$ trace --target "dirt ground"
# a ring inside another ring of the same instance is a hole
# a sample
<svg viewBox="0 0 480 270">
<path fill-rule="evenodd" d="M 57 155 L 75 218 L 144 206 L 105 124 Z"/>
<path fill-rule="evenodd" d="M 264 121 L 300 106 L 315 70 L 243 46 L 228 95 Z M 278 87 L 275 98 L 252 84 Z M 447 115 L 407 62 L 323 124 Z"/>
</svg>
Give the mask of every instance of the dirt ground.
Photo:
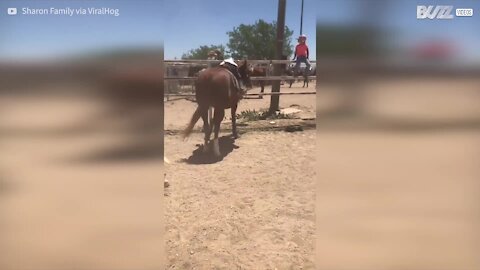
<svg viewBox="0 0 480 270">
<path fill-rule="evenodd" d="M 350 91 L 343 85 L 320 85 L 317 95 L 317 134 L 306 131 L 292 134 L 249 130 L 235 142 L 236 148 L 227 140 L 223 140 L 226 157 L 221 162 L 207 165 L 194 165 L 183 161 L 197 153 L 203 137 L 197 133 L 185 144 L 175 135 L 166 137 L 166 154 L 175 162 L 167 168 L 172 185 L 167 191 L 167 258 L 170 269 L 320 269 L 343 270 L 384 269 L 477 269 L 480 264 L 478 258 L 479 196 L 480 192 L 478 162 L 480 158 L 480 117 L 478 79 L 432 78 L 390 79 L 357 83 Z M 181 124 L 175 123 L 168 113 L 175 105 L 166 104 L 166 127 L 174 130 L 186 124 L 195 106 L 179 106 L 185 114 Z M 294 101 L 281 97 L 283 107 L 294 104 L 307 107 L 316 105 L 309 96 L 296 96 Z M 238 111 L 268 106 L 268 99 L 243 101 Z M 315 223 L 310 222 L 310 202 L 316 198 Z M 315 244 L 305 236 L 314 237 L 311 230 L 316 227 Z M 316 187 L 316 196 L 309 192 Z M 308 182 L 314 177 L 315 183 Z"/>
<path fill-rule="evenodd" d="M 112 114 L 111 107 L 100 99 L 78 95 L 69 96 L 53 95 L 17 94 L 1 96 L 0 104 L 0 270 L 25 269 L 50 269 L 54 270 L 75 269 L 83 270 L 110 269 L 161 269 L 164 265 L 164 234 L 162 166 L 161 151 L 162 141 L 157 134 L 152 138 L 148 139 L 149 132 L 137 127 L 133 129 L 127 117 L 116 112 Z M 158 153 L 155 158 L 142 148 Z M 138 142 L 149 142 L 149 145 L 141 146 Z M 153 112 L 157 122 L 159 113 Z"/>
<path fill-rule="evenodd" d="M 480 217 L 479 204 L 480 187 L 479 183 L 480 137 L 480 80 L 476 79 L 437 78 L 393 78 L 364 82 L 362 93 L 350 91 L 338 91 L 338 85 L 320 85 L 317 96 L 319 117 L 317 144 L 317 177 L 316 226 L 317 230 L 316 269 L 344 270 L 389 269 L 419 270 L 424 269 L 480 269 L 480 262 L 478 258 Z M 342 102 L 346 103 L 344 111 L 333 113 L 332 108 L 338 107 Z"/>
<path fill-rule="evenodd" d="M 171 163 L 166 166 L 167 178 L 172 186 L 166 188 L 166 246 L 168 269 L 313 269 L 315 221 L 314 207 L 315 197 L 315 133 L 313 129 L 290 133 L 283 131 L 260 131 L 240 126 L 241 137 L 234 141 L 228 137 L 229 131 L 221 132 L 220 146 L 223 157 L 222 161 L 203 159 L 199 145 L 203 143 L 203 134 L 193 133 L 187 142 L 183 142 L 179 135 L 165 136 L 165 152 Z M 180 100 L 165 103 L 165 130 L 184 129 L 196 107 L 191 101 Z M 302 110 L 299 117 L 310 118 L 315 117 L 315 99 L 313 95 L 305 96 L 284 96 L 280 98 L 282 108 L 294 105 Z M 268 108 L 270 98 L 265 95 L 264 99 L 241 100 L 238 111 Z M 305 91 L 299 83 L 290 88 L 282 87 L 282 91 Z M 307 91 L 314 91 L 313 83 Z M 199 120 L 197 128 L 202 126 Z M 229 116 L 224 121 L 229 122 Z"/>
<path fill-rule="evenodd" d="M 241 125 L 242 137 L 234 142 L 226 136 L 228 131 L 221 133 L 223 161 L 201 159 L 197 145 L 204 142 L 200 133 L 193 133 L 186 143 L 175 132 L 165 136 L 165 153 L 171 162 L 166 169 L 170 185 L 163 193 L 161 157 L 152 156 L 151 149 L 157 154 L 163 143 L 157 133 L 144 128 L 158 122 L 158 112 L 136 112 L 143 117 L 151 114 L 150 123 L 128 118 L 132 111 L 112 111 L 96 99 L 74 97 L 2 96 L 0 103 L 0 269 L 66 269 L 73 265 L 78 269 L 162 269 L 163 245 L 169 269 L 314 269 L 314 261 L 318 269 L 344 270 L 383 269 L 478 269 L 479 186 L 478 177 L 480 114 L 478 80 L 407 80 L 370 82 L 361 95 L 346 91 L 341 95 L 330 86 L 322 86 L 315 99 L 310 96 L 281 97 L 281 107 L 297 105 L 306 119 L 319 114 L 317 130 L 307 129 L 301 132 L 261 131 Z M 196 106 L 190 101 L 178 100 L 165 103 L 165 130 L 183 130 Z M 269 107 L 269 98 L 241 101 L 239 111 Z M 337 111 L 343 101 L 352 109 L 352 99 L 345 101 L 345 96 L 353 96 L 358 105 L 357 113 Z M 303 91 L 299 84 L 290 91 Z M 166 204 L 165 217 L 161 208 Z"/>
</svg>

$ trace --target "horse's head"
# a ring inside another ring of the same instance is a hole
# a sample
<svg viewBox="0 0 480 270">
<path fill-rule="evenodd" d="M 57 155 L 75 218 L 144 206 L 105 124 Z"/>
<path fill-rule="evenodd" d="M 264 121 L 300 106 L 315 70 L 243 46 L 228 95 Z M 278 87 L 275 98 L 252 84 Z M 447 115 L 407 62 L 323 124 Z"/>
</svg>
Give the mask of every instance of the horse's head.
<svg viewBox="0 0 480 270">
<path fill-rule="evenodd" d="M 248 68 L 247 60 L 245 59 L 242 64 L 239 65 L 238 69 L 241 76 L 243 83 L 249 88 L 253 88 L 252 83 L 249 75 Z"/>
<path fill-rule="evenodd" d="M 248 65 L 247 73 L 250 77 L 251 76 L 254 70 L 254 66 L 251 64 Z"/>
</svg>

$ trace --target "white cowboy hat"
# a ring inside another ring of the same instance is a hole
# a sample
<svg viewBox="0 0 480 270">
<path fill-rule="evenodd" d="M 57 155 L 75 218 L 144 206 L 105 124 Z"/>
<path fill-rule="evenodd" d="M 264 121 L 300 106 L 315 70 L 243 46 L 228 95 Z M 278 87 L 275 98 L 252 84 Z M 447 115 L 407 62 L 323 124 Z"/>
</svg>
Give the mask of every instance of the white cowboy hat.
<svg viewBox="0 0 480 270">
<path fill-rule="evenodd" d="M 233 58 L 229 58 L 227 59 L 226 59 L 219 64 L 221 65 L 225 65 L 223 64 L 227 63 L 231 64 L 237 67 L 239 66 L 235 63 L 235 62 Z"/>
</svg>

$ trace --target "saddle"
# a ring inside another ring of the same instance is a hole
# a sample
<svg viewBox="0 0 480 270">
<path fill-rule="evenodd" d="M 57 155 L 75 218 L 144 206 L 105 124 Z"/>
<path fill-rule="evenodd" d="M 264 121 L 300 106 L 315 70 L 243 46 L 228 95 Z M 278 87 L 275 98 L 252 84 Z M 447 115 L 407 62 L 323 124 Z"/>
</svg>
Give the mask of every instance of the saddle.
<svg viewBox="0 0 480 270">
<path fill-rule="evenodd" d="M 240 83 L 236 77 L 230 69 L 226 67 L 223 68 L 227 71 L 228 71 L 229 75 L 231 78 L 233 82 L 234 89 L 236 90 L 236 94 L 241 97 L 241 95 L 240 93 L 242 92 Z M 229 92 L 228 95 L 230 99 L 232 98 L 232 94 L 229 88 Z"/>
</svg>

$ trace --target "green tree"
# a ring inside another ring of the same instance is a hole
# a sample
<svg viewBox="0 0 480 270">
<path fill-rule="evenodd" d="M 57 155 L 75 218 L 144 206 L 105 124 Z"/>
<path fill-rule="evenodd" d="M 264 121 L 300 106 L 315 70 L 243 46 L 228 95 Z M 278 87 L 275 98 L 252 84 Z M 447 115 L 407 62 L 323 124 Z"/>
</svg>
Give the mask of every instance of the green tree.
<svg viewBox="0 0 480 270">
<path fill-rule="evenodd" d="M 250 59 L 274 59 L 275 55 L 276 30 L 277 26 L 276 22 L 268 23 L 263 20 L 259 20 L 254 23 L 256 24 L 249 25 L 241 24 L 233 29 L 232 31 L 227 32 L 229 39 L 227 46 L 232 57 L 236 59 L 242 59 L 246 57 Z M 283 54 L 288 57 L 292 55 L 293 51 L 292 46 L 292 39 L 293 31 L 286 26 L 285 28 L 284 43 L 284 49 Z"/>
<path fill-rule="evenodd" d="M 203 45 L 198 48 L 194 49 L 193 49 L 182 55 L 182 59 L 207 59 L 208 57 L 208 53 L 213 50 L 218 49 L 223 53 L 224 57 L 226 57 L 225 53 L 226 49 L 224 45 Z"/>
</svg>

